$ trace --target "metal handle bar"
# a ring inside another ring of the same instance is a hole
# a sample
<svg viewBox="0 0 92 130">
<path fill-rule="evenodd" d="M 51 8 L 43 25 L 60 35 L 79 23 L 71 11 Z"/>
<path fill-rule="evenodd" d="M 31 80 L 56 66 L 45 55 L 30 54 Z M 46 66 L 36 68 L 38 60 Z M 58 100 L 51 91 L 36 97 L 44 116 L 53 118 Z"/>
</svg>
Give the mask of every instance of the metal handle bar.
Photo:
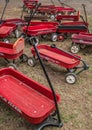
<svg viewBox="0 0 92 130">
<path fill-rule="evenodd" d="M 4 15 L 4 13 L 5 12 L 8 2 L 10 1 L 8 0 L 4 0 L 6 1 L 3 11 L 1 17 L 1 21 L 0 19 L 1 23 Z"/>
<path fill-rule="evenodd" d="M 28 28 L 32 19 L 34 15 L 37 11 L 38 9 L 41 5 L 41 3 L 40 3 L 38 4 L 37 5 L 35 11 L 32 12 L 29 20 L 28 23 L 26 31 L 26 35 L 28 31 Z"/>
<path fill-rule="evenodd" d="M 52 91 L 53 96 L 55 104 L 57 116 L 58 118 L 58 124 L 61 125 L 61 121 L 60 114 L 58 106 L 55 92 L 50 80 L 50 79 L 47 73 L 44 65 L 40 57 L 40 55 L 37 48 L 35 42 L 36 44 L 36 40 L 35 37 L 31 37 L 30 42 L 33 46 L 37 55 L 41 66 L 45 75 L 50 87 Z"/>
</svg>

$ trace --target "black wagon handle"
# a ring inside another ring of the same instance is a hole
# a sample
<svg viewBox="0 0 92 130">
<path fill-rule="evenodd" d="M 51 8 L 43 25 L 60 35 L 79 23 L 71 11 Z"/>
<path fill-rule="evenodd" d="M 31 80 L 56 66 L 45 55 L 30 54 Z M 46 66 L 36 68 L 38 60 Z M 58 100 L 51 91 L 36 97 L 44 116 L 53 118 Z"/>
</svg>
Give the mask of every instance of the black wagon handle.
<svg viewBox="0 0 92 130">
<path fill-rule="evenodd" d="M 55 5 L 53 0 L 51 0 L 51 2 L 54 6 Z"/>
<path fill-rule="evenodd" d="M 85 21 L 88 22 L 86 9 L 86 6 L 87 5 L 83 4 L 82 5 L 84 11 L 85 17 Z"/>
<path fill-rule="evenodd" d="M 30 42 L 33 46 L 37 55 L 38 58 L 41 66 L 45 75 L 49 85 L 52 92 L 55 104 L 57 116 L 58 118 L 58 123 L 59 127 L 62 126 L 62 122 L 60 116 L 60 114 L 58 106 L 55 92 L 49 77 L 47 73 L 44 65 L 40 57 L 40 55 L 35 43 L 36 43 L 36 41 L 35 37 L 32 37 L 30 40 Z"/>
<path fill-rule="evenodd" d="M 9 1 L 9 0 L 5 0 L 7 4 Z"/>
<path fill-rule="evenodd" d="M 10 0 L 5 0 L 5 5 L 2 13 L 0 22 L 2 22 L 2 21 L 4 14 L 5 11 L 8 3 L 9 1 Z"/>
<path fill-rule="evenodd" d="M 27 25 L 26 33 L 27 35 L 28 29 L 28 28 L 32 19 L 40 6 L 41 6 L 41 3 L 39 3 L 39 5 L 38 3 L 34 12 L 33 10 L 30 16 L 30 18 Z"/>
</svg>

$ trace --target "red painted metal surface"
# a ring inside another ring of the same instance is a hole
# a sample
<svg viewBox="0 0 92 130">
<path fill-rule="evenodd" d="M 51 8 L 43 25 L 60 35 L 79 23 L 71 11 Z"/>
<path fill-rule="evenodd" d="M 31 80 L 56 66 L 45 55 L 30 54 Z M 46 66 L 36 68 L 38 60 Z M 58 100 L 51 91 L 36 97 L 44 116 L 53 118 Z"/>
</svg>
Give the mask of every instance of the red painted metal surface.
<svg viewBox="0 0 92 130">
<path fill-rule="evenodd" d="M 3 57 L 9 59 L 16 59 L 23 54 L 24 46 L 24 39 L 23 38 L 19 38 L 14 44 L 9 44 L 11 43 L 7 44 L 9 43 L 0 42 L 0 57 Z"/>
<path fill-rule="evenodd" d="M 56 6 L 54 7 L 57 12 L 75 12 L 74 8 L 66 7 L 62 7 L 64 6 L 60 7 L 62 6 Z"/>
<path fill-rule="evenodd" d="M 73 34 L 71 38 L 73 39 L 71 40 L 75 43 L 78 43 L 88 45 L 92 45 L 92 34 L 88 33 L 80 33 L 78 34 Z"/>
<path fill-rule="evenodd" d="M 24 26 L 23 28 L 23 32 L 26 33 L 27 33 L 27 35 L 33 36 L 45 34 L 48 34 L 56 32 L 57 28 L 56 26 L 49 24 L 44 25 L 46 24 L 38 24 L 40 25 L 30 26 L 27 28 L 27 26 Z M 28 31 L 27 32 L 27 30 L 28 30 Z"/>
<path fill-rule="evenodd" d="M 41 44 L 43 45 L 38 45 L 37 48 L 40 54 L 41 58 L 45 59 L 59 65 L 64 67 L 67 68 L 73 68 L 77 66 L 77 64 L 78 66 L 80 62 L 81 61 L 76 58 L 72 56 L 74 55 L 70 55 L 62 50 L 56 49 L 58 48 L 53 48 L 47 45 Z M 36 54 L 34 48 L 32 48 L 31 51 L 34 57 Z M 76 57 L 81 58 L 79 56 Z"/>
<path fill-rule="evenodd" d="M 62 24 L 58 26 L 57 32 L 60 33 L 77 33 L 84 32 L 88 32 L 88 27 L 84 25 L 81 25 L 77 24 L 79 25 L 75 24 L 74 25 L 72 24 Z"/>
<path fill-rule="evenodd" d="M 54 14 L 65 12 L 74 12 L 76 11 L 72 8 L 60 6 L 48 5 L 47 6 L 43 6 L 39 7 L 38 12 L 41 13 Z"/>
<path fill-rule="evenodd" d="M 25 6 L 26 7 L 30 9 L 36 8 L 35 7 L 35 6 L 38 2 L 38 0 L 23 0 L 23 2 Z"/>
<path fill-rule="evenodd" d="M 21 25 L 26 25 L 27 23 L 23 20 L 19 18 L 14 18 L 16 19 L 6 19 L 2 21 L 6 23 L 8 24 L 12 24 Z"/>
<path fill-rule="evenodd" d="M 80 12 L 78 11 L 77 15 L 69 15 L 71 14 L 65 15 L 57 15 L 56 18 L 58 21 L 61 20 L 67 20 L 78 21 L 80 17 Z"/>
<path fill-rule="evenodd" d="M 54 22 L 50 21 L 52 22 L 44 21 L 34 21 L 30 22 L 30 25 L 34 26 L 35 25 L 41 25 L 41 24 L 45 26 L 51 25 L 58 26 L 60 24 L 58 22 Z"/>
<path fill-rule="evenodd" d="M 11 24 L 7 23 L 4 23 L 0 25 L 0 38 L 4 38 L 10 35 L 12 31 L 13 32 L 15 29 L 16 31 L 16 24 L 10 23 Z"/>
<path fill-rule="evenodd" d="M 37 11 L 39 12 L 37 13 L 40 13 L 45 14 L 43 13 L 51 14 L 55 14 L 56 12 L 56 11 L 53 5 L 49 5 L 43 6 L 45 5 L 41 6 L 40 6 Z"/>
<path fill-rule="evenodd" d="M 73 26 L 80 25 L 84 25 L 88 27 L 88 23 L 87 22 L 79 21 L 73 21 L 71 22 L 62 22 L 61 25 L 75 25 Z"/>
<path fill-rule="evenodd" d="M 27 77 L 23 74 L 15 70 L 9 68 L 5 68 L 0 70 L 0 99 L 1 99 L 7 104 L 11 107 L 21 115 L 24 117 L 33 124 L 36 124 L 40 123 L 50 115 L 50 113 L 54 111 L 55 109 L 55 105 L 53 100 L 53 96 L 51 90 L 48 88 L 38 83 Z M 59 103 L 60 99 L 59 95 L 56 94 L 57 100 Z"/>
</svg>

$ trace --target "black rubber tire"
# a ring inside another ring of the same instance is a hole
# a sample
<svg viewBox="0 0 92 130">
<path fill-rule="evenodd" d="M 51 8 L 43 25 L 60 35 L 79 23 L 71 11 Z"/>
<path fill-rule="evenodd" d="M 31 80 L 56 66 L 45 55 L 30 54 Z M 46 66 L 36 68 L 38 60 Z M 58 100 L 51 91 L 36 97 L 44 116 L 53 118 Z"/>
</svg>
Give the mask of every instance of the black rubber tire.
<svg viewBox="0 0 92 130">
<path fill-rule="evenodd" d="M 25 63 L 26 62 L 28 61 L 28 56 L 26 54 L 22 54 L 20 57 L 21 62 Z"/>
<path fill-rule="evenodd" d="M 10 63 L 6 66 L 9 68 L 11 68 L 17 70 L 17 68 L 15 64 L 14 63 Z"/>
<path fill-rule="evenodd" d="M 58 39 L 58 35 L 55 33 L 54 32 L 51 36 L 51 40 L 52 42 L 56 42 Z"/>
<path fill-rule="evenodd" d="M 79 52 L 80 50 L 80 45 L 76 43 L 73 43 L 70 49 L 71 52 L 75 54 Z"/>
<path fill-rule="evenodd" d="M 77 80 L 77 78 L 75 74 L 73 73 L 67 73 L 65 77 L 65 82 L 69 84 L 74 84 Z"/>
<path fill-rule="evenodd" d="M 34 67 L 36 65 L 36 61 L 34 57 L 29 57 L 27 63 L 29 66 Z"/>
</svg>

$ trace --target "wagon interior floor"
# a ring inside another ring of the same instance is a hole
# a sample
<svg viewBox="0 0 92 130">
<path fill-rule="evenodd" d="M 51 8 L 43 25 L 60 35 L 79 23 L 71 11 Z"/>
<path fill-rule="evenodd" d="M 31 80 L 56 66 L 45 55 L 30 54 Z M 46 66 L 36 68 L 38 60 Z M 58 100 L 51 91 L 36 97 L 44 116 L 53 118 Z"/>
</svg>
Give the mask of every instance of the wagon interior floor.
<svg viewBox="0 0 92 130">
<path fill-rule="evenodd" d="M 33 118 L 37 117 L 37 118 L 42 116 L 46 114 L 47 112 L 48 114 L 48 111 L 52 109 L 54 105 L 54 102 L 42 94 L 35 90 L 23 83 L 21 81 L 10 75 L 5 75 L 0 77 L 0 97 L 7 101 L 9 104 L 10 105 L 14 107 L 24 113 L 30 117 L 34 117 Z"/>
<path fill-rule="evenodd" d="M 67 64 L 73 64 L 78 61 L 78 60 L 73 57 L 71 58 L 70 56 L 66 56 L 61 54 L 59 54 L 53 51 L 45 49 L 39 49 L 40 54 L 44 55 L 45 56 L 50 57 L 50 58 L 55 60 L 58 61 L 63 62 Z"/>
<path fill-rule="evenodd" d="M 6 34 L 5 35 L 9 33 L 11 31 L 12 27 L 8 26 L 3 26 L 1 27 L 0 28 L 0 34 L 4 34 L 2 35 Z"/>
</svg>

